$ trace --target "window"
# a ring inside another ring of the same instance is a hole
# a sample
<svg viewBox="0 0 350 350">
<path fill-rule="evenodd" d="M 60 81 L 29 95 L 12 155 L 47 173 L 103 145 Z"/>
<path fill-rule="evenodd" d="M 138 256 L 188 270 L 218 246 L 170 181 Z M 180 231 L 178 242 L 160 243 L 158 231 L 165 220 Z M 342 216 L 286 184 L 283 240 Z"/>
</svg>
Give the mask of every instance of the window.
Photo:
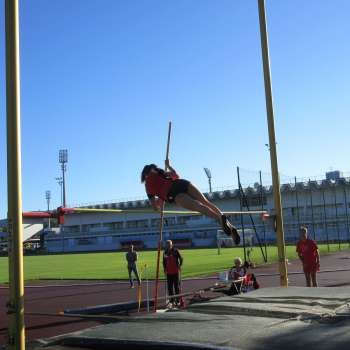
<svg viewBox="0 0 350 350">
<path fill-rule="evenodd" d="M 114 222 L 113 225 L 114 223 L 114 228 L 117 229 L 122 229 L 124 226 L 124 222 Z"/>
<path fill-rule="evenodd" d="M 136 228 L 137 226 L 137 220 L 132 220 L 134 221 L 127 221 L 126 223 L 126 227 L 129 228 Z"/>
<path fill-rule="evenodd" d="M 71 232 L 80 232 L 80 226 L 78 225 L 74 225 L 76 226 L 71 226 L 70 229 Z"/>
<path fill-rule="evenodd" d="M 160 224 L 160 219 L 152 219 L 151 222 L 151 227 L 158 227 Z"/>
<path fill-rule="evenodd" d="M 144 220 L 138 220 L 137 223 L 137 227 L 140 228 L 144 228 L 148 227 L 148 220 L 146 219 Z"/>
<path fill-rule="evenodd" d="M 180 216 L 182 217 L 178 217 L 177 220 L 178 224 L 186 224 L 188 220 L 189 221 L 190 220 L 190 216 Z"/>
<path fill-rule="evenodd" d="M 89 232 L 95 232 L 99 230 L 101 230 L 101 224 L 99 223 L 96 223 L 88 225 L 89 226 L 88 229 Z"/>
<path fill-rule="evenodd" d="M 88 232 L 89 230 L 89 225 L 85 224 L 83 226 L 82 224 L 81 231 L 84 232 Z"/>
<path fill-rule="evenodd" d="M 266 195 L 260 196 L 260 194 L 256 195 L 246 195 L 245 198 L 242 198 L 242 203 L 245 208 L 246 206 L 247 201 L 249 206 L 249 207 L 260 206 L 260 208 L 262 204 L 265 205 L 267 204 L 267 200 Z"/>
<path fill-rule="evenodd" d="M 80 226 L 78 225 L 74 225 L 70 226 L 64 226 L 63 231 L 69 233 L 81 232 L 80 231 Z"/>
<path fill-rule="evenodd" d="M 77 244 L 80 245 L 92 245 L 97 243 L 96 238 L 80 238 L 76 240 Z"/>
<path fill-rule="evenodd" d="M 176 224 L 176 220 L 175 217 L 166 217 L 168 218 L 164 218 L 164 225 L 167 226 L 175 225 Z"/>
<path fill-rule="evenodd" d="M 300 207 L 302 206 L 298 207 L 295 207 L 291 208 L 292 214 L 293 216 L 297 216 L 299 212 L 299 215 L 303 215 L 304 209 L 304 207 Z"/>
<path fill-rule="evenodd" d="M 114 223 L 103 223 L 103 228 L 109 230 L 113 230 L 114 228 Z"/>
</svg>

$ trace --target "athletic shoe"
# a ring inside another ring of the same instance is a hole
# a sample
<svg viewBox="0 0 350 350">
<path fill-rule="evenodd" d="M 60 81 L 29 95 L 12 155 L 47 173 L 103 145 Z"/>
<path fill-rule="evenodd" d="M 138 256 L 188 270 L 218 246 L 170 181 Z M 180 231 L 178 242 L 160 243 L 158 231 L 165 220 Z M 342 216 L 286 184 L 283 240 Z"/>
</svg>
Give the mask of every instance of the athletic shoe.
<svg viewBox="0 0 350 350">
<path fill-rule="evenodd" d="M 240 241 L 240 236 L 237 229 L 229 222 L 226 216 L 227 215 L 222 215 L 222 223 L 223 221 L 222 227 L 224 231 L 226 234 L 227 235 L 232 237 L 236 245 L 239 245 Z"/>
<path fill-rule="evenodd" d="M 222 220 L 222 226 L 223 230 L 227 236 L 232 236 L 232 231 L 228 221 L 226 215 L 223 215 L 221 216 Z"/>
<path fill-rule="evenodd" d="M 231 227 L 232 235 L 233 240 L 234 238 L 235 245 L 239 245 L 240 243 L 240 241 L 241 239 L 237 229 L 235 229 L 237 228 L 233 226 Z"/>
</svg>

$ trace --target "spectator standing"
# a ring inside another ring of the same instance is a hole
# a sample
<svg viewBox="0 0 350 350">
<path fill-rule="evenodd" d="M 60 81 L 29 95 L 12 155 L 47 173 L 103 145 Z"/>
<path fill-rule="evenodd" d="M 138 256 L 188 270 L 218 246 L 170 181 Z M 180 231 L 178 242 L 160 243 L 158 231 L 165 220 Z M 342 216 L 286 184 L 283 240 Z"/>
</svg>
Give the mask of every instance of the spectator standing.
<svg viewBox="0 0 350 350">
<path fill-rule="evenodd" d="M 137 264 L 136 264 L 138 257 L 137 253 L 138 252 L 134 251 L 134 246 L 131 244 L 127 253 L 126 254 L 127 265 L 129 277 L 130 284 L 130 288 L 134 288 L 133 278 L 132 273 L 134 273 L 138 283 L 139 286 L 140 284 L 140 280 L 137 268 Z"/>
<path fill-rule="evenodd" d="M 307 287 L 311 287 L 311 282 L 313 287 L 318 287 L 316 275 L 319 270 L 320 266 L 320 258 L 318 248 L 316 242 L 308 237 L 308 229 L 305 227 L 300 227 L 300 239 L 297 243 L 296 251 L 301 261 L 303 266 L 303 270 L 305 275 Z"/>
<path fill-rule="evenodd" d="M 166 274 L 167 282 L 168 292 L 170 299 L 170 303 L 174 306 L 178 306 L 180 301 L 179 297 L 172 298 L 172 296 L 180 294 L 180 282 L 181 284 L 180 276 L 181 268 L 183 261 L 183 259 L 178 249 L 174 248 L 171 240 L 166 240 L 166 248 L 163 254 L 163 263 L 164 273 Z"/>
</svg>

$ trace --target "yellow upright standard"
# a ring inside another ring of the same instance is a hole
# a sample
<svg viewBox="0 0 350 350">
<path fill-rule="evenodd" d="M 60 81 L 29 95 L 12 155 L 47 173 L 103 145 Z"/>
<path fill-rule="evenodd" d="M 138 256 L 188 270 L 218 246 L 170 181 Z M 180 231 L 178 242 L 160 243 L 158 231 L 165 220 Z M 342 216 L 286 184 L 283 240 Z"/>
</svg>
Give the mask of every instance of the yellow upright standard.
<svg viewBox="0 0 350 350">
<path fill-rule="evenodd" d="M 18 0 L 5 0 L 5 7 L 6 56 L 6 96 L 7 118 L 7 168 L 8 190 L 8 234 L 9 268 L 9 291 L 8 312 L 10 321 L 9 328 L 9 349 L 14 350 L 25 350 L 24 303 L 23 262 L 22 237 L 22 224 L 21 159 L 20 124 L 20 84 L 19 61 L 19 31 Z"/>
<path fill-rule="evenodd" d="M 279 261 L 280 281 L 281 286 L 288 287 L 288 279 L 284 236 L 283 223 L 283 218 L 281 201 L 280 184 L 278 167 L 274 120 L 272 93 L 270 70 L 268 42 L 265 8 L 264 0 L 258 0 L 259 12 L 260 30 L 262 53 L 266 102 L 267 116 L 268 123 L 269 143 L 271 163 L 273 190 L 275 209 L 276 213 L 277 239 Z"/>
</svg>

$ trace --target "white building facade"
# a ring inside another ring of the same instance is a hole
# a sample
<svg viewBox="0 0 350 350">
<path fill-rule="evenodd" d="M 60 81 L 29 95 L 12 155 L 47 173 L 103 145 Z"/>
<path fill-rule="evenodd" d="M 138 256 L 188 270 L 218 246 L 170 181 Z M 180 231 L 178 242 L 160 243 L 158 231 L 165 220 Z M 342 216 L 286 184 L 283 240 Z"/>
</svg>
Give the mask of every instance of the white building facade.
<svg viewBox="0 0 350 350">
<path fill-rule="evenodd" d="M 299 226 L 304 225 L 308 227 L 310 236 L 320 242 L 348 242 L 350 234 L 349 227 L 349 216 L 350 178 L 336 176 L 319 181 L 300 182 L 296 185 L 286 184 L 281 186 L 285 237 L 287 244 L 294 244 L 298 238 Z M 65 215 L 65 222 L 59 232 L 48 232 L 45 236 L 45 247 L 48 252 L 111 251 L 125 249 L 131 242 L 139 249 L 155 249 L 158 245 L 160 214 L 156 212 L 149 214 L 134 214 L 98 212 L 85 213 L 74 213 Z M 172 239 L 178 247 L 207 247 L 216 246 L 216 240 L 218 224 L 212 219 L 196 215 L 166 215 L 165 220 L 163 240 Z M 206 193 L 206 197 L 223 211 L 240 211 L 242 202 L 244 211 L 248 210 L 247 202 L 250 210 L 265 210 L 273 214 L 274 210 L 272 187 L 264 187 L 244 188 L 244 196 L 237 190 L 231 190 Z M 254 243 L 257 244 L 258 240 L 271 244 L 275 243 L 276 239 L 272 220 L 263 221 L 259 215 L 243 215 L 231 215 L 231 220 L 238 229 L 254 230 Z M 89 208 L 104 209 L 150 209 L 149 202 L 144 200 L 88 206 Z M 183 210 L 172 205 L 166 205 L 166 210 Z"/>
</svg>

